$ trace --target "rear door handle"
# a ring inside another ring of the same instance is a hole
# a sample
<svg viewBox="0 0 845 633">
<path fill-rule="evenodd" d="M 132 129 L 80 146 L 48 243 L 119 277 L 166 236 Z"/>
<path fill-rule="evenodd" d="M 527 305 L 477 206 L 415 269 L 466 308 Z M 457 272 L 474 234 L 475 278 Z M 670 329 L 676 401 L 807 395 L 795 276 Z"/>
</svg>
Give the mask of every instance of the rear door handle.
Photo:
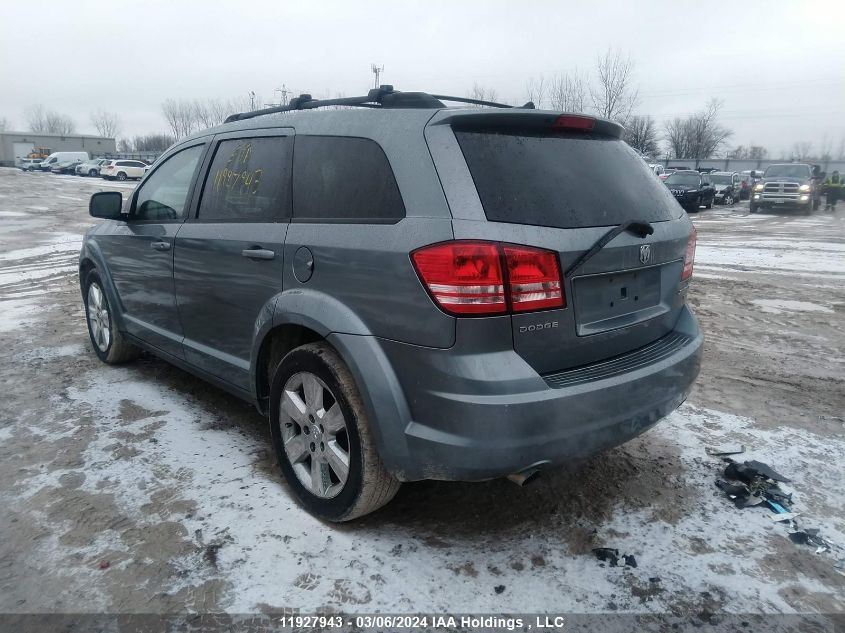
<svg viewBox="0 0 845 633">
<path fill-rule="evenodd" d="M 274 251 L 265 249 L 257 248 L 252 249 L 246 249 L 242 251 L 242 256 L 252 259 L 261 260 L 270 260 L 274 259 L 275 255 Z"/>
<path fill-rule="evenodd" d="M 166 251 L 170 250 L 170 243 L 168 242 L 157 241 L 150 244 L 152 249 L 158 251 Z"/>
</svg>

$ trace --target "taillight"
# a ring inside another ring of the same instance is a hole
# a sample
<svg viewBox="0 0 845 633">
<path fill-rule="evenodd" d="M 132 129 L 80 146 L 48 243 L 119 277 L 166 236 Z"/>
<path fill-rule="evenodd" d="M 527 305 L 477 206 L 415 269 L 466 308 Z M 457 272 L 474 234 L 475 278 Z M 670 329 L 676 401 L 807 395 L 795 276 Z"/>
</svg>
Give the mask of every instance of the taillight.
<svg viewBox="0 0 845 633">
<path fill-rule="evenodd" d="M 513 311 L 519 312 L 564 307 L 564 303 L 557 255 L 553 252 L 530 247 L 503 245 L 507 270 L 509 294 Z"/>
<path fill-rule="evenodd" d="M 590 117 L 574 115 L 561 115 L 553 122 L 552 127 L 554 129 L 572 129 L 588 131 L 593 129 L 596 121 Z"/>
<path fill-rule="evenodd" d="M 479 241 L 453 241 L 421 248 L 411 254 L 412 261 L 419 276 L 438 305 L 446 312 L 461 315 L 490 315 L 507 313 L 509 307 L 516 312 L 565 307 L 559 266 L 556 253 L 535 248 Z"/>
<path fill-rule="evenodd" d="M 692 276 L 694 263 L 696 244 L 697 237 L 695 228 L 694 227 L 688 239 L 687 244 L 681 281 L 686 281 Z"/>
</svg>

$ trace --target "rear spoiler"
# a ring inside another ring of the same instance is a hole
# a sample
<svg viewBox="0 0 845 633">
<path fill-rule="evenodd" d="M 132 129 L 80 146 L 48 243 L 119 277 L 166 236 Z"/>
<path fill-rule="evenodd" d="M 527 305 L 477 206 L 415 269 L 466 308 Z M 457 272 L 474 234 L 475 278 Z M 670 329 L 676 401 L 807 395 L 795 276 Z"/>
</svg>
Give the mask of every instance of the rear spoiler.
<svg viewBox="0 0 845 633">
<path fill-rule="evenodd" d="M 577 132 L 595 134 L 615 138 L 621 138 L 624 131 L 623 127 L 615 122 L 582 114 L 560 112 L 517 109 L 505 110 L 465 110 L 455 111 L 446 109 L 439 112 L 430 120 L 429 125 L 451 125 L 454 129 L 465 130 L 491 129 L 500 130 L 516 130 L 532 132 Z"/>
</svg>

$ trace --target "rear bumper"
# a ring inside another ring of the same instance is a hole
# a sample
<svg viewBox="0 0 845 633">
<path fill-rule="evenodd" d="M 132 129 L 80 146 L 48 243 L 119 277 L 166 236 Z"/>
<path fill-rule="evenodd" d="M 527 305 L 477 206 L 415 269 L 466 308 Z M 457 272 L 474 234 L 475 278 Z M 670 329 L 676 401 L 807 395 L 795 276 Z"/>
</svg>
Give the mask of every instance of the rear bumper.
<svg viewBox="0 0 845 633">
<path fill-rule="evenodd" d="M 648 429 L 684 402 L 699 371 L 703 340 L 693 315 L 684 307 L 673 335 L 683 337 L 684 344 L 659 357 L 652 355 L 620 372 L 600 372 L 587 380 L 563 380 L 557 388 L 552 377 L 541 377 L 511 349 L 479 354 L 462 353 L 462 349 L 436 350 L 380 340 L 380 346 L 404 397 L 401 406 L 385 402 L 384 411 L 405 412 L 406 419 L 381 416 L 379 399 L 385 392 L 371 374 L 356 376 L 376 421 L 382 456 L 388 466 L 400 479 L 485 480 L 536 467 L 560 465 L 623 443 Z M 593 366 L 582 368 L 589 377 Z"/>
</svg>

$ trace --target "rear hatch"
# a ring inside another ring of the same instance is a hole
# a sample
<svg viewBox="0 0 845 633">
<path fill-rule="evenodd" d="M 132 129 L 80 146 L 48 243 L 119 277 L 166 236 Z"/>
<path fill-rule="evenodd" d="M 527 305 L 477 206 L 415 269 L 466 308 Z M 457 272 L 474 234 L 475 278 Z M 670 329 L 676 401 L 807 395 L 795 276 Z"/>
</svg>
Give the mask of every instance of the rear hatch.
<svg viewBox="0 0 845 633">
<path fill-rule="evenodd" d="M 559 258 L 566 304 L 563 308 L 510 315 L 514 349 L 541 374 L 594 363 L 647 345 L 673 331 L 685 299 L 681 277 L 692 225 L 667 188 L 632 149 L 620 139 L 621 128 L 608 122 L 586 123 L 578 117 L 564 117 L 546 112 L 510 112 L 458 116 L 449 121 L 458 150 L 465 160 L 471 187 L 477 194 L 482 218 L 455 205 L 471 206 L 465 193 L 455 201 L 455 174 L 448 176 L 447 195 L 453 210 L 455 239 L 493 240 L 553 250 Z M 632 220 L 650 223 L 654 234 L 643 238 L 626 231 L 619 234 L 574 271 L 570 270 L 580 257 L 616 226 Z"/>
</svg>

